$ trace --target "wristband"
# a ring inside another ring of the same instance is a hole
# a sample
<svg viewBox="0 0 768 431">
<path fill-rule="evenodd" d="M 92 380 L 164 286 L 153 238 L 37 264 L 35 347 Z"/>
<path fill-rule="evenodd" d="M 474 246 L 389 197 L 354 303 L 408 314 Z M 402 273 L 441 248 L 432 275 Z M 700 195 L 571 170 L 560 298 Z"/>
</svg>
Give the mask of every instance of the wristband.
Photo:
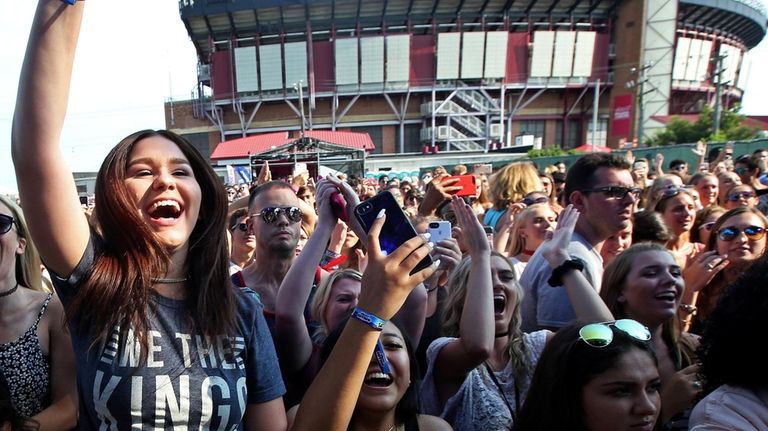
<svg viewBox="0 0 768 431">
<path fill-rule="evenodd" d="M 373 314 L 365 312 L 365 311 L 356 306 L 352 313 L 351 317 L 364 323 L 376 330 L 381 331 L 387 322 Z"/>
<path fill-rule="evenodd" d="M 63 2 L 69 5 L 75 5 L 75 4 L 77 0 L 60 0 Z"/>
<path fill-rule="evenodd" d="M 585 266 L 583 261 L 577 258 L 572 258 L 565 261 L 559 266 L 553 270 L 551 275 L 548 280 L 548 284 L 553 287 L 559 287 L 563 285 L 562 277 L 567 273 L 573 270 L 583 271 Z"/>
</svg>

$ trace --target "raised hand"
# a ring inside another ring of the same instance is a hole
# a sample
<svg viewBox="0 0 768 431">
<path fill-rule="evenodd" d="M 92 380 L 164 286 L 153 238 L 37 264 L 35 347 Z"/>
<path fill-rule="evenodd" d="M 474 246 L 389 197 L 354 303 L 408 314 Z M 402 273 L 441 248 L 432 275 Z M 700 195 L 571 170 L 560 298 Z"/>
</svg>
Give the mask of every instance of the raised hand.
<svg viewBox="0 0 768 431">
<path fill-rule="evenodd" d="M 435 210 L 439 207 L 442 202 L 451 199 L 452 195 L 463 188 L 460 186 L 454 186 L 454 184 L 460 180 L 456 178 L 449 179 L 447 175 L 443 175 L 435 178 L 426 185 L 425 190 L 424 198 L 419 206 L 419 214 L 425 216 L 433 214 Z"/>
<path fill-rule="evenodd" d="M 317 186 L 316 198 L 318 218 L 319 216 L 318 223 L 327 223 L 336 226 L 337 218 L 332 210 L 331 201 L 332 194 L 337 191 L 337 187 L 331 182 L 324 179 L 319 182 Z"/>
<path fill-rule="evenodd" d="M 264 163 L 260 169 L 256 181 L 256 185 L 260 185 L 272 181 L 272 176 L 268 161 L 264 161 Z"/>
<path fill-rule="evenodd" d="M 569 204 L 560 214 L 555 230 L 547 236 L 550 236 L 539 246 L 541 255 L 546 259 L 552 268 L 557 268 L 564 262 L 570 258 L 568 247 L 579 216 L 578 210 Z"/>
<path fill-rule="evenodd" d="M 482 225 L 475 215 L 472 207 L 465 202 L 461 198 L 454 196 L 451 203 L 453 208 L 460 228 L 462 233 L 461 237 L 471 256 L 487 255 L 490 251 L 490 245 Z"/>
<path fill-rule="evenodd" d="M 360 308 L 385 320 L 389 320 L 400 308 L 414 287 L 428 278 L 433 274 L 436 268 L 432 265 L 411 275 L 411 271 L 429 254 L 430 248 L 423 236 L 417 236 L 407 241 L 387 256 L 382 252 L 379 241 L 379 235 L 385 220 L 386 214 L 382 211 L 372 225 L 367 235 L 368 241 L 367 265 L 362 280 L 362 288 L 358 304 Z"/>
</svg>

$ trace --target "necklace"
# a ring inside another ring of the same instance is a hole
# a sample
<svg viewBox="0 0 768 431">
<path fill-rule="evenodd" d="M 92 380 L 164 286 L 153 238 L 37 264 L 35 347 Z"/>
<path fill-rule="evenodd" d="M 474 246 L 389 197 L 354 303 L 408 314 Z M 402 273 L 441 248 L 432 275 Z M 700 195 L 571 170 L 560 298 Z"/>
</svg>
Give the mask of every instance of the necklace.
<svg viewBox="0 0 768 431">
<path fill-rule="evenodd" d="M 18 287 L 18 282 L 14 287 L 6 291 L 2 292 L 0 292 L 0 298 L 8 296 L 12 294 L 16 291 Z"/>
<path fill-rule="evenodd" d="M 154 284 L 178 284 L 186 282 L 188 280 L 188 276 L 183 278 L 152 278 L 153 285 Z"/>
</svg>

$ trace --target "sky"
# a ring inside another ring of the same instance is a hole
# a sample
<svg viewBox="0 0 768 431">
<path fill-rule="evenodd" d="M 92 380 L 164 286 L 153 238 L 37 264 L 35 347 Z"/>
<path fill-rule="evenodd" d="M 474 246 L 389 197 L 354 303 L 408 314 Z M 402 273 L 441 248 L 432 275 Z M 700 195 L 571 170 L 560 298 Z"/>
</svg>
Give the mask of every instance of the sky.
<svg viewBox="0 0 768 431">
<path fill-rule="evenodd" d="M 173 0 L 139 0 L 88 1 L 74 67 L 69 105 L 61 142 L 63 161 L 74 171 L 96 171 L 109 150 L 124 137 L 137 130 L 151 128 L 165 128 L 164 102 L 171 97 L 178 100 L 188 99 L 196 82 L 196 54 L 178 12 L 178 2 Z M 16 181 L 10 154 L 11 125 L 18 81 L 29 29 L 37 2 L 32 0 L 0 0 L 0 40 L 4 41 L 0 54 L 0 194 L 16 193 Z M 751 59 L 742 112 L 749 115 L 768 115 L 768 106 L 761 102 L 768 96 L 768 81 L 761 76 L 768 70 L 768 36 L 748 54 Z"/>
</svg>

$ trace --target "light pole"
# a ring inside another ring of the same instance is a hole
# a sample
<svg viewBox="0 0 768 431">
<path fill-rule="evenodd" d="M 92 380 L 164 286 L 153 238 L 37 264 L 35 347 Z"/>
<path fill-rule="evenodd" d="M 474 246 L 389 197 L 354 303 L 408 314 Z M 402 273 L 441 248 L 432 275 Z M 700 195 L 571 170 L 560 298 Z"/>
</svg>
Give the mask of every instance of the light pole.
<svg viewBox="0 0 768 431">
<path fill-rule="evenodd" d="M 649 93 L 655 90 L 655 87 L 647 92 L 644 89 L 645 84 L 648 83 L 652 86 L 648 81 L 646 74 L 647 70 L 654 66 L 652 61 L 648 61 L 639 68 L 634 67 L 630 69 L 631 73 L 638 75 L 637 80 L 629 80 L 626 84 L 626 88 L 630 89 L 634 88 L 638 88 L 638 121 L 636 130 L 637 134 L 638 144 L 642 146 L 644 133 L 644 117 L 645 113 L 644 98 L 645 94 Z"/>
</svg>

